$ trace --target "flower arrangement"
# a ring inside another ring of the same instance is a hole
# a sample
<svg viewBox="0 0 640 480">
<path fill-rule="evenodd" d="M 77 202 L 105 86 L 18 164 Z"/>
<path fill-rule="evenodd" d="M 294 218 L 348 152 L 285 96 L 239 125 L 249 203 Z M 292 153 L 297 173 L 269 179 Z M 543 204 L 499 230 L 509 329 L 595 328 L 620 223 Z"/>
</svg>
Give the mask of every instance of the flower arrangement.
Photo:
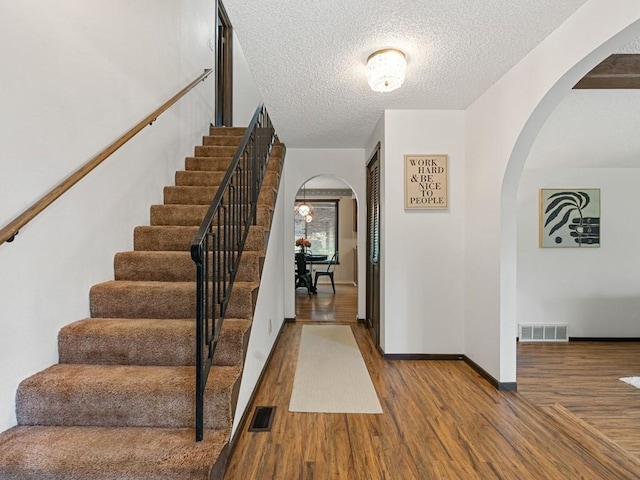
<svg viewBox="0 0 640 480">
<path fill-rule="evenodd" d="M 311 247 L 311 243 L 308 239 L 304 238 L 300 238 L 296 239 L 295 244 L 296 247 L 300 247 L 301 252 L 302 250 L 303 252 L 305 248 L 309 248 Z"/>
</svg>

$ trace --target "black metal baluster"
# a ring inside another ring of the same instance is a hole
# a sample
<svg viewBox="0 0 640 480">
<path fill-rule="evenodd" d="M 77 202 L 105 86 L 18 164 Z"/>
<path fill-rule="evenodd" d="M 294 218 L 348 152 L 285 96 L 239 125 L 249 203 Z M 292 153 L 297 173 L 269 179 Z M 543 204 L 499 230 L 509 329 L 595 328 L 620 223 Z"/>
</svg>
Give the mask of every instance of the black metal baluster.
<svg viewBox="0 0 640 480">
<path fill-rule="evenodd" d="M 196 265 L 196 403 L 196 441 L 202 440 L 204 435 L 204 394 L 211 366 L 244 246 L 251 225 L 256 223 L 257 203 L 259 193 L 275 134 L 269 116 L 262 105 L 257 109 L 226 174 L 205 216 L 191 247 L 191 255 Z"/>
</svg>

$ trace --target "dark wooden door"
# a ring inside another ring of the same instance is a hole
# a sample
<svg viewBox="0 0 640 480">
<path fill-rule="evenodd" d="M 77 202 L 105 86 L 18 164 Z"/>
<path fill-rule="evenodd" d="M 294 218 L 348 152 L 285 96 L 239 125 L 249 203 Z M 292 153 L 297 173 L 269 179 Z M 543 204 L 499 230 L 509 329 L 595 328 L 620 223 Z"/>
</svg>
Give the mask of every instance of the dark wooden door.
<svg viewBox="0 0 640 480">
<path fill-rule="evenodd" d="M 232 88 L 233 82 L 232 69 L 233 71 L 232 58 L 232 27 L 229 18 L 221 1 L 218 1 L 216 22 L 217 32 L 216 59 L 216 71 L 215 112 L 215 120 L 216 126 L 232 126 L 232 103 L 233 93 Z"/>
<path fill-rule="evenodd" d="M 380 145 L 379 143 L 367 166 L 367 253 L 366 276 L 366 321 L 377 347 L 380 347 L 380 272 L 379 263 L 380 241 Z"/>
</svg>

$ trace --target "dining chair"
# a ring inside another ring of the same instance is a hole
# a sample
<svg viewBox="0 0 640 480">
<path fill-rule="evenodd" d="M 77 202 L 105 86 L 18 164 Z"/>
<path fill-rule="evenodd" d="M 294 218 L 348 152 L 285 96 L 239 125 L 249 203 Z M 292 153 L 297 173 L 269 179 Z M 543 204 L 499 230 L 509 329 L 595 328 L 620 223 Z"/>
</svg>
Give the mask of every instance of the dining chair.
<svg viewBox="0 0 640 480">
<path fill-rule="evenodd" d="M 326 276 L 330 277 L 332 288 L 335 295 L 334 272 L 335 268 L 338 258 L 338 251 L 336 251 L 332 257 L 329 262 L 326 270 L 320 270 L 315 272 L 314 284 L 314 288 L 318 289 L 317 288 L 317 284 L 319 276 Z"/>
<path fill-rule="evenodd" d="M 312 282 L 310 270 L 307 267 L 307 263 L 305 253 L 299 252 L 295 254 L 296 271 L 295 274 L 295 288 L 303 287 L 307 288 L 309 295 L 313 295 L 314 288 Z"/>
</svg>

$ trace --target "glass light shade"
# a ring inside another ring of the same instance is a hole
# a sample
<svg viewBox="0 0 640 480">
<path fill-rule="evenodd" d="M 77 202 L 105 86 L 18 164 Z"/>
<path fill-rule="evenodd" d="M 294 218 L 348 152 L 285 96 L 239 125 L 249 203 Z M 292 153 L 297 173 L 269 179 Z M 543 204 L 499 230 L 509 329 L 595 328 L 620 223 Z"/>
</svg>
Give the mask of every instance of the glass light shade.
<svg viewBox="0 0 640 480">
<path fill-rule="evenodd" d="M 370 55 L 367 61 L 367 80 L 372 90 L 378 92 L 390 92 L 400 87 L 404 82 L 406 71 L 406 57 L 402 51 L 395 49 L 385 49 L 377 51 Z"/>
<path fill-rule="evenodd" d="M 305 220 L 306 223 L 310 223 L 312 220 L 312 216 L 310 215 L 306 215 Z"/>
<path fill-rule="evenodd" d="M 311 212 L 311 209 L 309 205 L 303 203 L 296 206 L 296 211 L 300 216 L 304 217 L 308 216 Z"/>
</svg>

